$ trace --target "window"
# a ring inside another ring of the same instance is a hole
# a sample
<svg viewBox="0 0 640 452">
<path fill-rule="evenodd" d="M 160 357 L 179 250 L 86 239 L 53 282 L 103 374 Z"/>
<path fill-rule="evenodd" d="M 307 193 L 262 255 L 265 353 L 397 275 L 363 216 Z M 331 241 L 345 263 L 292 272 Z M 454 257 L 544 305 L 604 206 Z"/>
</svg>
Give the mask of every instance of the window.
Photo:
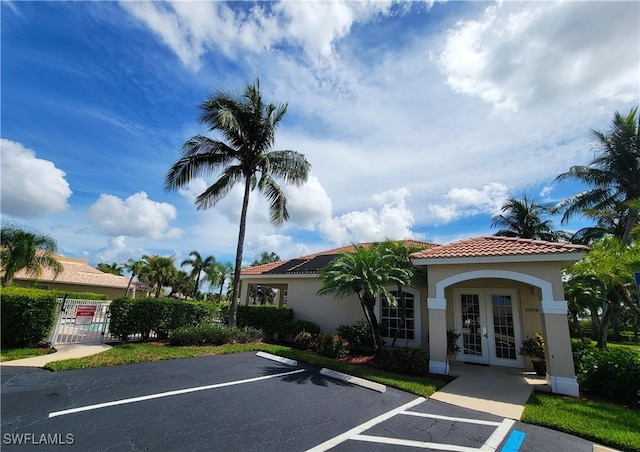
<svg viewBox="0 0 640 452">
<path fill-rule="evenodd" d="M 381 313 L 381 336 L 387 338 L 394 338 L 398 329 L 398 339 L 408 340 L 412 341 L 416 340 L 416 314 L 415 295 L 404 290 L 404 323 L 402 316 L 402 300 L 397 290 L 392 290 L 391 293 L 397 299 L 397 307 L 390 306 L 387 299 L 383 298 Z"/>
</svg>

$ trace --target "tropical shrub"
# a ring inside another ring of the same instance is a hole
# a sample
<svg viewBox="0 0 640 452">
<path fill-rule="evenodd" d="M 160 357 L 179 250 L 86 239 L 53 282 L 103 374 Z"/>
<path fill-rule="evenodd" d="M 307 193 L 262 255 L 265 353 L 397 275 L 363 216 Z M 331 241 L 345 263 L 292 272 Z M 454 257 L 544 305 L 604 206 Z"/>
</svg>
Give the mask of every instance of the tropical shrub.
<svg viewBox="0 0 640 452">
<path fill-rule="evenodd" d="M 17 347 L 32 347 L 48 336 L 55 320 L 56 295 L 53 291 L 12 287 L 2 288 L 0 304 L 1 334 L 0 340 L 2 347 L 12 348 Z"/>
<path fill-rule="evenodd" d="M 208 323 L 195 326 L 184 327 L 173 330 L 169 336 L 169 343 L 176 346 L 205 345 L 220 345 L 232 343 L 240 343 L 259 342 L 262 337 L 262 331 L 249 327 L 241 328 L 212 323 Z"/>
<path fill-rule="evenodd" d="M 332 334 L 319 334 L 317 337 L 317 352 L 322 355 L 332 358 L 339 358 L 347 355 L 349 351 L 349 344 L 347 340 L 338 335 Z"/>
<path fill-rule="evenodd" d="M 310 321 L 298 319 L 293 321 L 290 325 L 289 332 L 295 336 L 302 332 L 306 332 L 310 333 L 319 334 L 321 331 L 320 327 L 317 323 Z"/>
<path fill-rule="evenodd" d="M 423 376 L 428 374 L 429 370 L 429 362 L 426 354 L 422 349 L 416 348 L 382 348 L 376 355 L 374 362 L 382 369 L 404 374 Z"/>
<path fill-rule="evenodd" d="M 585 342 L 573 344 L 573 355 L 577 380 L 582 390 L 617 401 L 636 404 L 640 403 L 640 352 L 634 350 L 621 348 L 599 349 Z"/>
<path fill-rule="evenodd" d="M 359 321 L 349 325 L 342 324 L 338 326 L 337 331 L 338 334 L 349 342 L 351 351 L 356 352 L 368 351 L 373 350 L 375 345 L 373 339 L 371 326 L 366 321 Z"/>
<path fill-rule="evenodd" d="M 294 313 L 292 309 L 280 308 L 270 305 L 252 305 L 248 306 L 237 306 L 237 325 L 240 327 L 249 326 L 264 331 L 264 340 L 273 340 L 284 336 L 290 329 L 294 317 Z M 230 309 L 229 305 L 224 305 L 222 309 L 221 316 L 224 323 L 228 323 Z"/>
<path fill-rule="evenodd" d="M 294 339 L 294 347 L 295 347 L 301 350 L 310 350 L 313 348 L 317 348 L 317 341 L 318 333 L 314 333 L 308 332 L 303 330 L 296 335 Z"/>
<path fill-rule="evenodd" d="M 111 303 L 110 310 L 111 317 L 109 329 L 112 335 L 119 337 L 125 342 L 130 335 L 141 334 L 143 340 L 148 340 L 152 331 L 158 334 L 158 338 L 167 338 L 170 331 L 181 327 L 197 325 L 201 323 L 211 323 L 219 316 L 219 306 L 211 303 L 184 301 L 173 299 L 151 298 L 139 299 L 121 298 L 115 300 Z"/>
</svg>

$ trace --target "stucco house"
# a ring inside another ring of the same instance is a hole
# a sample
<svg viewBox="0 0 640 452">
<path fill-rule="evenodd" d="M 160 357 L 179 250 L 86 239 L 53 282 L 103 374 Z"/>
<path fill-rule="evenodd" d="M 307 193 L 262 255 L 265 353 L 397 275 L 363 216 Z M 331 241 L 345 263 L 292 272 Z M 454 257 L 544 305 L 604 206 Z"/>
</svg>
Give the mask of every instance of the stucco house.
<svg viewBox="0 0 640 452">
<path fill-rule="evenodd" d="M 89 265 L 87 259 L 65 257 L 54 253 L 54 256 L 63 267 L 63 271 L 56 276 L 51 269 L 43 266 L 41 275 L 37 278 L 23 270 L 18 271 L 13 278 L 13 284 L 22 287 L 29 287 L 74 292 L 88 292 L 106 294 L 109 299 L 124 297 L 129 281 L 128 277 L 105 273 Z M 133 282 L 129 291 L 129 297 L 135 297 L 136 283 Z"/>
<path fill-rule="evenodd" d="M 567 317 L 567 303 L 563 298 L 562 269 L 581 259 L 588 250 L 586 246 L 524 239 L 489 236 L 472 238 L 445 245 L 435 245 L 424 242 L 407 241 L 425 248 L 410 256 L 414 266 L 425 275 L 423 286 L 405 288 L 407 319 L 405 330 L 401 332 L 397 345 L 424 348 L 430 356 L 430 372 L 440 374 L 449 374 L 449 359 L 487 365 L 525 368 L 530 365 L 518 353 L 522 340 L 539 332 L 544 335 L 547 349 L 547 380 L 553 392 L 578 396 L 578 387 L 574 371 Z M 350 324 L 364 318 L 356 296 L 339 300 L 315 295 L 322 284 L 318 271 L 338 254 L 354 249 L 350 246 L 245 269 L 241 273 L 242 303 L 249 304 L 250 285 L 267 286 L 278 290 L 276 303 L 282 307 L 286 293 L 286 307 L 293 309 L 297 318 L 314 321 L 326 332 L 334 332 L 338 324 Z M 398 309 L 383 307 L 381 301 L 377 305 L 378 319 L 391 327 L 381 335 L 391 335 L 399 318 Z M 447 357 L 447 330 L 454 330 L 461 335 L 458 344 L 461 350 L 455 357 Z"/>
</svg>

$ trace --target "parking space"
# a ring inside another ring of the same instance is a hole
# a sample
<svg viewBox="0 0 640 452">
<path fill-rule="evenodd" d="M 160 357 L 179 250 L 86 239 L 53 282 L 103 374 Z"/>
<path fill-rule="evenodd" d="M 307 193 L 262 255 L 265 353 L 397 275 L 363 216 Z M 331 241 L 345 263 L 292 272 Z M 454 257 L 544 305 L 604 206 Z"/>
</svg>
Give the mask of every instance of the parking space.
<svg viewBox="0 0 640 452">
<path fill-rule="evenodd" d="M 252 353 L 207 357 L 54 373 L 38 369 L 2 368 L 2 450 L 57 450 L 62 443 L 66 450 L 199 450 L 252 451 L 357 450 L 380 451 L 421 449 L 458 451 L 496 450 L 507 441 L 514 422 L 390 389 L 381 393 L 325 377 L 315 367 L 303 365 L 293 367 L 259 357 Z M 527 441 L 537 433 L 528 431 Z"/>
</svg>

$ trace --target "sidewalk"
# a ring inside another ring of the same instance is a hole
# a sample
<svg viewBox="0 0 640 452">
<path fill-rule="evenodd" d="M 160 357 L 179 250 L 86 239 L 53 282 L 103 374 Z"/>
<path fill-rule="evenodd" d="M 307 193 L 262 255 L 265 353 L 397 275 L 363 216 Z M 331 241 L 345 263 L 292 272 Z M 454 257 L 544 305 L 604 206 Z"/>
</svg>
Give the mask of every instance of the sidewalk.
<svg viewBox="0 0 640 452">
<path fill-rule="evenodd" d="M 532 375 L 526 375 L 522 369 L 515 369 L 500 367 L 488 367 L 458 363 L 452 363 L 450 373 L 459 377 L 432 395 L 432 399 L 467 408 L 517 420 L 521 418 L 525 406 L 535 386 L 546 386 L 545 378 Z"/>
<path fill-rule="evenodd" d="M 97 354 L 110 349 L 111 346 L 104 344 L 63 344 L 55 346 L 57 352 L 40 356 L 9 361 L 4 362 L 0 362 L 0 366 L 40 367 L 43 367 L 50 362 L 73 358 L 78 358 Z"/>
</svg>

